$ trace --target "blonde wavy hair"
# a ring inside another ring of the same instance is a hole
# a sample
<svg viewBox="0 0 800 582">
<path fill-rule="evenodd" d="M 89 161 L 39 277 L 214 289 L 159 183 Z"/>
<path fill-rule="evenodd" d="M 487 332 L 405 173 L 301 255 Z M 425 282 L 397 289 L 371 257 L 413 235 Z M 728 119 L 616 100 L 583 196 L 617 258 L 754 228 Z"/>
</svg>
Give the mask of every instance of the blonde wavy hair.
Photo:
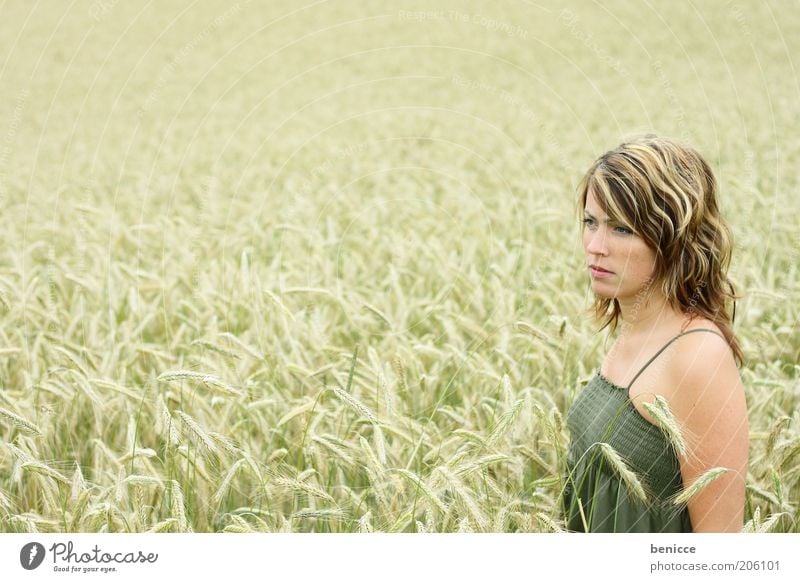
<svg viewBox="0 0 800 582">
<path fill-rule="evenodd" d="M 607 215 L 643 238 L 647 245 L 656 252 L 656 266 L 651 281 L 659 285 L 673 308 L 694 318 L 699 314 L 714 322 L 724 334 L 738 365 L 743 365 L 743 352 L 732 328 L 735 317 L 735 300 L 740 299 L 727 275 L 733 244 L 730 229 L 720 215 L 716 197 L 717 183 L 710 166 L 697 151 L 667 138 L 649 134 L 626 142 L 596 159 L 579 184 L 580 204 L 578 210 L 581 218 L 590 189 L 600 206 Z M 597 296 L 593 305 L 595 317 L 603 323 L 599 331 L 610 325 L 612 331 L 616 329 L 621 313 L 617 299 Z M 732 316 L 728 310 L 729 300 L 733 305 Z"/>
</svg>

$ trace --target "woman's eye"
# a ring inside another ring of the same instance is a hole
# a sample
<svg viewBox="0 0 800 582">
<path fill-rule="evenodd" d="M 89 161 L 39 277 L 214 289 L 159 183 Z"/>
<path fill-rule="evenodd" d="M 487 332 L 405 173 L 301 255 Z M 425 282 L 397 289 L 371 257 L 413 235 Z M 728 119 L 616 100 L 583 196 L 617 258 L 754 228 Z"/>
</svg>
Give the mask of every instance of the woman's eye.
<svg viewBox="0 0 800 582">
<path fill-rule="evenodd" d="M 586 225 L 590 225 L 594 222 L 592 221 L 594 220 L 590 219 L 587 218 L 583 220 L 583 223 Z"/>
<path fill-rule="evenodd" d="M 624 234 L 633 234 L 631 230 L 625 227 L 620 226 L 615 228 L 617 229 L 616 230 Z"/>
</svg>

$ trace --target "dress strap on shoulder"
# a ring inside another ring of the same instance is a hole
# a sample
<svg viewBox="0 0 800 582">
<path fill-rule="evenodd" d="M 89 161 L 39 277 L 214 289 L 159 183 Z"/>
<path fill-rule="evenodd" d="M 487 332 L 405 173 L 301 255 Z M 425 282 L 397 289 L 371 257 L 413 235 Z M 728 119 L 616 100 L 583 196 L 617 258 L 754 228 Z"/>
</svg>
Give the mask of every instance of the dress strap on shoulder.
<svg viewBox="0 0 800 582">
<path fill-rule="evenodd" d="M 709 332 L 717 335 L 727 342 L 721 334 L 714 330 L 703 328 L 698 328 L 682 332 L 670 340 L 653 355 L 650 359 L 639 371 L 630 382 L 627 388 L 629 390 L 632 385 L 642 372 L 671 344 L 680 337 L 687 334 L 697 332 Z"/>
</svg>

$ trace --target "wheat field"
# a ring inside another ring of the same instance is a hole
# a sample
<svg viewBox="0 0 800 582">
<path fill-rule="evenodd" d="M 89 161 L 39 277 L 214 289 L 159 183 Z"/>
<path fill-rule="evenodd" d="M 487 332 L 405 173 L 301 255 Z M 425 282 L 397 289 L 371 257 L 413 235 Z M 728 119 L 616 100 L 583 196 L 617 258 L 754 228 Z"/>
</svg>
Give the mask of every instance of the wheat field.
<svg viewBox="0 0 800 582">
<path fill-rule="evenodd" d="M 591 299 L 576 219 L 576 183 L 595 158 L 630 134 L 652 130 L 694 144 L 718 173 L 721 207 L 735 237 L 731 280 L 740 294 L 734 326 L 748 359 L 741 371 L 748 398 L 751 435 L 745 530 L 800 533 L 800 279 L 798 98 L 800 94 L 800 14 L 779 1 L 678 3 L 433 2 L 406 7 L 387 2 L 123 2 L 96 0 L 67 3 L 6 2 L 0 8 L 0 215 L 4 240 L 0 262 L 0 532 L 545 532 L 563 530 L 558 504 L 567 444 L 565 412 L 599 363 L 608 342 L 587 313 Z"/>
</svg>

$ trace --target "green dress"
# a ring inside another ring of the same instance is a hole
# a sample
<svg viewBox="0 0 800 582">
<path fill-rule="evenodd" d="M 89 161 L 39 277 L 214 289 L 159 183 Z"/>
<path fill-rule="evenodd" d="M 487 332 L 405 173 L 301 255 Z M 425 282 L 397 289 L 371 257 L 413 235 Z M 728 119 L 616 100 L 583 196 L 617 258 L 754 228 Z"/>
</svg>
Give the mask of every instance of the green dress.
<svg viewBox="0 0 800 582">
<path fill-rule="evenodd" d="M 599 368 L 567 413 L 567 424 L 571 437 L 567 463 L 566 483 L 561 501 L 569 532 L 693 532 L 687 506 L 674 506 L 669 498 L 682 491 L 682 479 L 677 455 L 667 436 L 640 414 L 628 397 L 630 386 L 655 358 L 674 341 L 685 334 L 703 331 L 720 334 L 710 329 L 693 329 L 675 336 L 655 354 L 635 376 L 627 388 L 617 386 L 601 375 Z M 640 500 L 624 483 L 601 449 L 598 443 L 608 443 L 634 472 L 647 492 L 647 502 Z"/>
</svg>

